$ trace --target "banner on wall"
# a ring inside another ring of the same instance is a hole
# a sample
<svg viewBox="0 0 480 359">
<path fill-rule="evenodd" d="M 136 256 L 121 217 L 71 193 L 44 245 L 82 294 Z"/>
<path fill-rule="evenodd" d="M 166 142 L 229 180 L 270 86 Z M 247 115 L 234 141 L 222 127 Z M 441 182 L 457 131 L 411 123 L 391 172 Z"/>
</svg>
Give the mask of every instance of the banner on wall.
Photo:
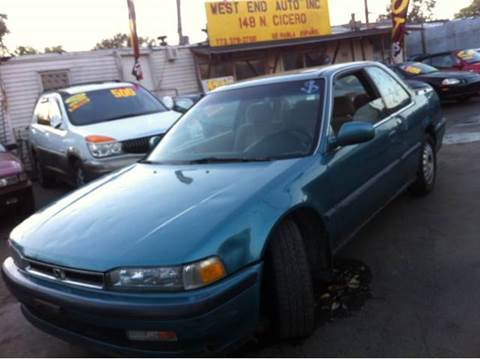
<svg viewBox="0 0 480 359">
<path fill-rule="evenodd" d="M 252 43 L 313 37 L 332 34 L 328 5 L 328 0 L 225 0 L 221 1 L 206 1 L 205 5 L 207 16 L 207 23 L 209 42 L 211 47 L 230 46 Z"/>
<path fill-rule="evenodd" d="M 130 34 L 131 44 L 134 55 L 134 65 L 132 70 L 132 74 L 138 81 L 143 80 L 143 73 L 139 59 L 140 59 L 140 53 L 139 44 L 136 25 L 136 15 L 133 0 L 127 0 L 127 2 L 129 13 Z"/>
<path fill-rule="evenodd" d="M 403 63 L 405 59 L 404 58 L 404 50 L 406 27 L 408 11 L 410 0 L 392 0 L 391 4 L 392 14 L 393 29 L 392 30 L 392 59 L 393 63 Z"/>
</svg>

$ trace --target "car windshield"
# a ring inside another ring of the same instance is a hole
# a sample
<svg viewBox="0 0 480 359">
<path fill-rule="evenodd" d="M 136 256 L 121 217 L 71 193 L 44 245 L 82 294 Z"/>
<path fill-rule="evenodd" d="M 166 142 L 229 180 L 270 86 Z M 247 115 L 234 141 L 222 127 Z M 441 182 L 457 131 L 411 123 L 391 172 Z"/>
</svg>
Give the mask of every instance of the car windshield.
<svg viewBox="0 0 480 359">
<path fill-rule="evenodd" d="M 131 86 L 112 88 L 72 94 L 62 93 L 63 100 L 70 120 L 73 125 L 81 126 L 122 119 L 137 116 L 167 111 L 164 105 L 150 93 L 138 85 L 131 85 Z"/>
<path fill-rule="evenodd" d="M 406 63 L 402 65 L 401 64 L 400 68 L 402 71 L 410 75 L 416 76 L 429 74 L 439 72 L 439 70 L 432 66 L 426 64 L 420 63 Z"/>
<path fill-rule="evenodd" d="M 168 133 L 147 159 L 148 162 L 162 163 L 169 162 L 197 163 L 249 161 L 263 161 L 299 157 L 309 155 L 315 149 L 318 139 L 321 109 L 323 102 L 324 80 L 308 80 L 273 84 L 215 92 L 205 97 L 184 116 Z"/>
<path fill-rule="evenodd" d="M 6 152 L 6 150 L 0 143 L 0 153 L 5 152 Z"/>
<path fill-rule="evenodd" d="M 457 54 L 457 56 L 465 62 L 469 64 L 480 63 L 480 53 L 474 50 L 465 50 L 463 51 L 459 51 Z"/>
</svg>

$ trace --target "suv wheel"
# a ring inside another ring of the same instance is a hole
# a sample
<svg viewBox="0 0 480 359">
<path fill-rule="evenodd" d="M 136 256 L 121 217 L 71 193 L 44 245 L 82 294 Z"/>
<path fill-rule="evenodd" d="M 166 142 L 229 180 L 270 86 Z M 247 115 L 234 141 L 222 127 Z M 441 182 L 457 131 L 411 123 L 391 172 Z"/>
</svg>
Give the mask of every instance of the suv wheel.
<svg viewBox="0 0 480 359">
<path fill-rule="evenodd" d="M 268 273 L 266 280 L 270 282 L 272 298 L 275 303 L 273 310 L 273 323 L 280 338 L 289 339 L 307 337 L 313 332 L 315 324 L 315 306 L 312 279 L 302 235 L 296 223 L 292 219 L 282 223 L 272 236 L 267 253 Z"/>
<path fill-rule="evenodd" d="M 76 160 L 73 166 L 73 168 L 74 184 L 76 188 L 79 188 L 83 186 L 87 183 L 85 170 L 84 169 L 80 161 Z"/>
<path fill-rule="evenodd" d="M 420 163 L 416 182 L 412 186 L 412 190 L 414 194 L 419 195 L 426 195 L 433 191 L 435 186 L 437 170 L 437 161 L 435 147 L 433 139 L 429 136 L 426 136 L 422 149 Z"/>
</svg>

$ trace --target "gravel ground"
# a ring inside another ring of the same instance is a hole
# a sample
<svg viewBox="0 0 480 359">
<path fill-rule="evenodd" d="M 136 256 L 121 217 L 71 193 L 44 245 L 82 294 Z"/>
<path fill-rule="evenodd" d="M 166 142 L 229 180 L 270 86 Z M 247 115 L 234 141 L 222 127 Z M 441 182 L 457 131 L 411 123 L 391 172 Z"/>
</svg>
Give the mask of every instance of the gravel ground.
<svg viewBox="0 0 480 359">
<path fill-rule="evenodd" d="M 418 356 L 480 356 L 478 336 L 480 329 L 480 311 L 477 306 L 480 301 L 480 242 L 479 238 L 480 196 L 480 183 L 476 175 L 480 173 L 480 142 L 474 142 L 480 140 L 480 100 L 461 106 L 452 104 L 444 107 L 449 122 L 448 145 L 444 147 L 439 157 L 439 173 L 436 191 L 431 196 L 419 199 L 404 195 L 395 201 L 365 228 L 342 252 L 341 256 L 359 261 L 368 268 L 368 296 L 362 297 L 367 300 L 353 311 L 343 310 L 340 315 L 320 316 L 317 329 L 312 337 L 302 342 L 284 343 L 265 341 L 247 348 L 237 355 L 294 357 L 331 356 L 403 357 Z M 21 315 L 18 303 L 10 295 L 0 279 L 0 357 L 66 357 L 99 356 L 87 348 L 72 346 L 45 334 L 32 327 Z M 0 219 L 0 259 L 5 258 L 8 233 L 19 219 L 13 217 Z M 36 188 L 36 198 L 40 207 L 69 192 L 67 187 L 47 191 Z M 355 280 L 355 274 L 348 276 L 348 281 Z"/>
</svg>

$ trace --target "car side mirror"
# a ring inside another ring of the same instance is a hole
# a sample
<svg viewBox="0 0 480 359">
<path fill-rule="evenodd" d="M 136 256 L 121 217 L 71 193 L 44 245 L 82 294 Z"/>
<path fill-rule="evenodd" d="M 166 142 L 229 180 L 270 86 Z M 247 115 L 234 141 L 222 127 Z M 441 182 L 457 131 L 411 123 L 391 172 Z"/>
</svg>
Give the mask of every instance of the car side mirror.
<svg viewBox="0 0 480 359">
<path fill-rule="evenodd" d="M 375 129 L 372 124 L 364 122 L 357 121 L 354 121 L 343 124 L 337 136 L 330 141 L 330 148 L 333 148 L 346 146 L 363 143 L 367 142 L 371 140 L 375 137 Z"/>
<path fill-rule="evenodd" d="M 170 110 L 171 110 L 175 107 L 175 103 L 174 99 L 170 96 L 164 96 L 162 99 L 163 104 Z"/>
<path fill-rule="evenodd" d="M 159 136 L 153 136 L 155 137 L 151 137 L 149 141 L 149 146 L 151 152 L 160 142 L 161 140 L 161 137 Z"/>
<path fill-rule="evenodd" d="M 57 115 L 52 115 L 52 117 L 50 119 L 50 124 L 53 128 L 58 129 L 62 124 L 62 120 L 61 116 Z"/>
<path fill-rule="evenodd" d="M 180 98 L 175 101 L 173 109 L 178 112 L 183 114 L 187 112 L 194 104 L 194 101 L 188 98 Z"/>
</svg>

